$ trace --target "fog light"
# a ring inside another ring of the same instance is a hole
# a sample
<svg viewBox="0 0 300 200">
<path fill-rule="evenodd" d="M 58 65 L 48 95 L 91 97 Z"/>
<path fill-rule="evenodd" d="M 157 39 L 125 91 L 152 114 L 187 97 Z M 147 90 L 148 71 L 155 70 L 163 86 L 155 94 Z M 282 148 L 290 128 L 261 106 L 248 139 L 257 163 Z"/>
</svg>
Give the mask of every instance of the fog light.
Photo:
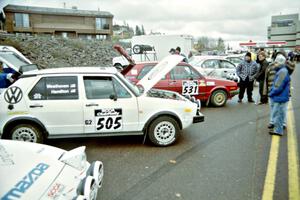
<svg viewBox="0 0 300 200">
<path fill-rule="evenodd" d="M 98 187 L 99 189 L 102 185 L 102 181 L 104 173 L 103 164 L 101 161 L 94 161 L 90 166 L 86 173 L 87 175 L 92 176 L 95 180 Z"/>
<path fill-rule="evenodd" d="M 98 188 L 95 179 L 91 176 L 87 176 L 81 181 L 77 189 L 77 193 L 78 197 L 76 198 L 81 198 L 88 200 L 96 200 L 97 196 Z M 81 197 L 82 196 L 84 197 Z"/>
</svg>

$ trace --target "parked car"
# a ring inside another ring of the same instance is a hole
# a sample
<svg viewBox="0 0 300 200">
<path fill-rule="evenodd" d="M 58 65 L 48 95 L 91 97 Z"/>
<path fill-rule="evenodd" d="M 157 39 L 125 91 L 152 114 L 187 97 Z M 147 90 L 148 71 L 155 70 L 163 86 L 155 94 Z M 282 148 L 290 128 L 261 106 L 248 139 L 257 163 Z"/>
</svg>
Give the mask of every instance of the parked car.
<svg viewBox="0 0 300 200">
<path fill-rule="evenodd" d="M 0 136 L 4 138 L 42 143 L 47 138 L 86 137 L 133 135 L 147 135 L 152 143 L 159 146 L 167 146 L 174 143 L 179 136 L 179 130 L 184 129 L 195 123 L 204 121 L 204 117 L 200 112 L 200 106 L 177 93 L 168 91 L 150 90 L 153 86 L 170 70 L 180 62 L 183 57 L 174 55 L 168 57 L 158 64 L 149 75 L 140 81 L 139 88 L 133 85 L 113 67 L 85 67 L 57 68 L 26 72 L 11 86 L 0 95 Z"/>
<path fill-rule="evenodd" d="M 190 65 L 185 62 L 180 63 L 173 69 L 162 78 L 154 87 L 158 89 L 169 90 L 177 92 L 187 96 L 193 96 L 198 99 L 207 103 L 211 103 L 213 106 L 220 107 L 226 104 L 227 100 L 238 94 L 239 90 L 236 82 L 204 76 Z M 127 73 L 125 77 L 132 82 L 136 84 L 148 74 L 156 64 L 155 62 L 146 62 L 137 64 Z"/>
<path fill-rule="evenodd" d="M 224 60 L 225 59 L 229 61 L 235 65 L 236 67 L 243 61 L 243 57 L 242 57 L 239 55 L 227 55 L 229 56 L 224 56 Z"/>
<path fill-rule="evenodd" d="M 0 162 L 0 198 L 3 199 L 84 199 L 95 200 L 97 197 L 98 190 L 102 185 L 103 175 L 104 169 L 101 161 L 95 161 L 89 164 L 86 159 L 85 148 L 84 146 L 68 151 L 58 148 L 46 145 L 29 143 L 28 142 L 5 140 L 0 140 L 0 153 L 1 157 Z"/>
<path fill-rule="evenodd" d="M 227 74 L 231 74 L 236 72 L 236 68 L 234 64 L 227 60 L 222 56 L 193 56 L 190 60 L 189 64 L 191 65 L 201 73 L 207 76 L 211 76 L 221 78 L 227 78 Z"/>
</svg>

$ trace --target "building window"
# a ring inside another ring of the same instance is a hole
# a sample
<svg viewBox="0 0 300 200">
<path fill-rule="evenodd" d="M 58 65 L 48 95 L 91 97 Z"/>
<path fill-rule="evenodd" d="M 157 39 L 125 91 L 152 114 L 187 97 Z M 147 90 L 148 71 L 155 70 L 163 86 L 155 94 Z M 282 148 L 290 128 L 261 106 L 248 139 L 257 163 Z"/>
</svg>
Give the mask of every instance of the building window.
<svg viewBox="0 0 300 200">
<path fill-rule="evenodd" d="M 66 32 L 62 32 L 62 37 L 64 38 L 68 38 L 68 33 Z"/>
<path fill-rule="evenodd" d="M 29 28 L 29 16 L 28 14 L 16 13 L 15 14 L 15 26 L 18 27 Z"/>
<path fill-rule="evenodd" d="M 109 24 L 107 19 L 105 18 L 96 18 L 96 29 L 99 30 L 108 30 L 109 28 Z"/>
<path fill-rule="evenodd" d="M 96 39 L 99 40 L 106 40 L 107 36 L 105 35 L 96 35 Z"/>
<path fill-rule="evenodd" d="M 287 27 L 295 25 L 294 24 L 293 20 L 280 20 L 272 22 L 272 27 Z"/>
</svg>

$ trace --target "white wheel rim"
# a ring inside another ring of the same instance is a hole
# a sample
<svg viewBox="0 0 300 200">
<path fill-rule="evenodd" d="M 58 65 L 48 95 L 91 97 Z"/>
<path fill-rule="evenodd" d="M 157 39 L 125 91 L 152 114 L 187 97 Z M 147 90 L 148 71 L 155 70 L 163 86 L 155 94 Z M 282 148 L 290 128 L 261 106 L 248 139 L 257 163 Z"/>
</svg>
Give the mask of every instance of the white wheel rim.
<svg viewBox="0 0 300 200">
<path fill-rule="evenodd" d="M 214 98 L 214 102 L 218 105 L 222 105 L 224 103 L 225 99 L 225 95 L 221 93 L 217 93 Z"/>
<path fill-rule="evenodd" d="M 19 128 L 15 130 L 12 134 L 12 139 L 15 140 L 30 142 L 35 142 L 36 144 L 37 140 L 37 136 L 35 132 L 31 129 L 26 127 L 21 127 L 23 128 Z"/>
<path fill-rule="evenodd" d="M 154 135 L 157 141 L 161 144 L 166 144 L 170 143 L 175 140 L 175 136 L 176 132 L 175 126 L 170 122 L 166 121 L 164 121 L 157 124 L 154 130 Z"/>
</svg>

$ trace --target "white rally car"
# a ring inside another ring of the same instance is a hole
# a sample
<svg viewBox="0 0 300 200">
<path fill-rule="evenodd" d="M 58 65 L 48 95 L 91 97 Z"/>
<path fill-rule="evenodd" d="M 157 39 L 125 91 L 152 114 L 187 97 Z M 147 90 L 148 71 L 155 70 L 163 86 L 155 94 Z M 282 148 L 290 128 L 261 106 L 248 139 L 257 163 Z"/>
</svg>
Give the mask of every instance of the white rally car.
<svg viewBox="0 0 300 200">
<path fill-rule="evenodd" d="M 102 186 L 103 172 L 103 166 L 101 161 L 95 161 L 90 165 L 86 160 L 85 147 L 79 147 L 70 151 L 66 151 L 58 148 L 40 144 L 35 144 L 27 142 L 6 140 L 0 140 L 0 199 L 6 200 L 19 199 L 47 199 L 51 200 L 78 199 L 85 199 L 89 200 L 96 199 L 98 190 Z"/>
<path fill-rule="evenodd" d="M 3 138 L 41 143 L 46 138 L 89 137 L 131 135 L 147 135 L 151 142 L 159 146 L 167 146 L 175 142 L 179 135 L 180 129 L 184 129 L 195 123 L 204 121 L 204 117 L 200 112 L 200 105 L 174 92 L 151 89 L 159 80 L 182 60 L 182 56 L 172 55 L 164 59 L 159 63 L 138 83 L 139 87 L 133 85 L 113 67 L 93 68 L 86 67 L 50 69 L 26 72 L 11 86 L 0 95 L 0 136 Z"/>
</svg>

